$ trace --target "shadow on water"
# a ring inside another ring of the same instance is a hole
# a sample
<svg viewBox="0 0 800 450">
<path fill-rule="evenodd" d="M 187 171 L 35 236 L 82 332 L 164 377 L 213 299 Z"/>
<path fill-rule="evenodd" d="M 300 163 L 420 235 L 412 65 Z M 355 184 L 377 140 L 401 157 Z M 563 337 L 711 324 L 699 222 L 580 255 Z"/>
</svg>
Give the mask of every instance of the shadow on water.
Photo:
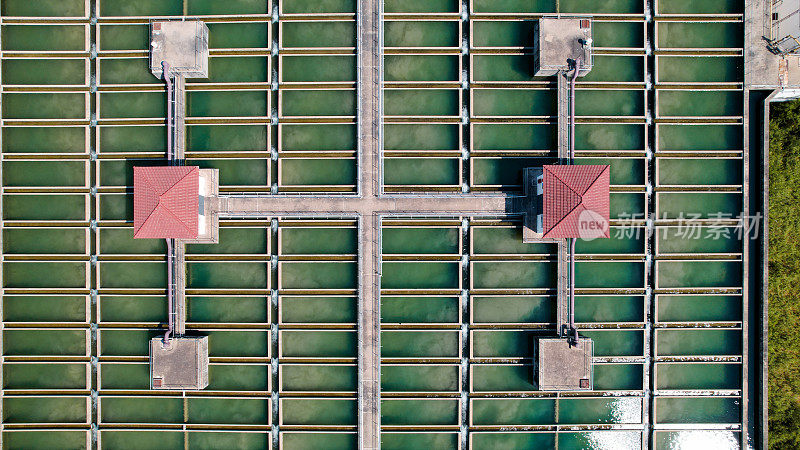
<svg viewBox="0 0 800 450">
<path fill-rule="evenodd" d="M 523 41 L 525 44 L 522 49 L 523 55 L 528 57 L 515 59 L 513 65 L 514 69 L 533 78 L 535 73 L 534 58 L 533 59 L 536 49 L 536 40 L 538 21 L 526 21 L 522 33 L 521 33 L 524 37 Z"/>
</svg>

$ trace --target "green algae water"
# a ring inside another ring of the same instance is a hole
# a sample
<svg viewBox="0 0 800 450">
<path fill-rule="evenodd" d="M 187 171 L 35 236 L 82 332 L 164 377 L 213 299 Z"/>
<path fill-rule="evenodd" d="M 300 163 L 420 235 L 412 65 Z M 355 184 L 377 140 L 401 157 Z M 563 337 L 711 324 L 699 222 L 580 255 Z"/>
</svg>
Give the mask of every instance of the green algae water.
<svg viewBox="0 0 800 450">
<path fill-rule="evenodd" d="M 345 221 L 222 221 L 219 244 L 187 244 L 187 330 L 210 338 L 210 384 L 203 396 L 150 395 L 147 339 L 162 335 L 166 318 L 165 242 L 132 238 L 132 166 L 159 164 L 167 146 L 163 84 L 147 70 L 148 18 L 210 15 L 210 78 L 188 80 L 187 164 L 220 169 L 221 191 L 356 192 L 358 143 L 356 2 L 352 0 L 99 1 L 94 13 L 80 1 L 38 2 L 7 0 L 2 5 L 3 81 L 24 90 L 4 89 L 2 142 L 3 160 L 3 332 L 4 446 L 10 448 L 226 448 L 357 448 L 359 309 L 358 229 Z M 683 448 L 710 440 L 733 449 L 741 445 L 741 431 L 700 429 L 710 424 L 742 429 L 741 395 L 690 396 L 687 390 L 741 391 L 743 379 L 742 294 L 719 294 L 718 289 L 742 287 L 742 244 L 731 227 L 701 227 L 698 240 L 657 224 L 653 242 L 614 223 L 611 239 L 578 242 L 576 321 L 581 334 L 595 340 L 594 393 L 575 398 L 536 397 L 534 339 L 552 335 L 556 316 L 556 245 L 522 243 L 520 222 L 436 219 L 381 227 L 380 325 L 381 447 L 462 449 L 464 439 L 475 448 L 640 449 L 644 438 L 659 448 Z M 612 218 L 653 210 L 669 219 L 695 212 L 708 219 L 741 211 L 742 152 L 741 89 L 689 89 L 680 83 L 742 83 L 743 57 L 665 53 L 644 57 L 645 41 L 659 49 L 742 48 L 742 1 L 658 2 L 657 14 L 687 14 L 646 27 L 641 1 L 474 0 L 467 8 L 455 0 L 386 0 L 384 33 L 383 80 L 383 183 L 387 191 L 425 193 L 461 189 L 520 192 L 519 169 L 554 162 L 556 97 L 552 78 L 533 77 L 531 45 L 534 17 L 559 13 L 596 15 L 592 35 L 598 49 L 591 74 L 577 81 L 577 164 L 611 164 Z M 64 24 L 13 22 L 15 16 L 76 18 Z M 736 123 L 679 124 L 670 118 L 689 116 Z M 655 84 L 655 104 L 645 96 L 645 82 L 672 83 L 668 88 Z M 735 14 L 730 20 L 706 22 L 697 14 Z M 705 186 L 738 188 L 730 192 L 700 192 Z M 646 278 L 648 257 L 655 259 L 653 280 Z M 653 81 L 645 76 L 650 57 L 656 65 Z M 97 392 L 97 418 L 86 392 Z M 660 393 L 650 398 L 646 372 Z M 643 193 L 655 180 L 653 201 Z M 645 124 L 654 109 L 660 124 Z M 560 432 L 529 428 L 562 425 Z M 655 149 L 654 166 L 644 155 Z M 8 52 L 41 52 L 22 57 Z"/>
</svg>

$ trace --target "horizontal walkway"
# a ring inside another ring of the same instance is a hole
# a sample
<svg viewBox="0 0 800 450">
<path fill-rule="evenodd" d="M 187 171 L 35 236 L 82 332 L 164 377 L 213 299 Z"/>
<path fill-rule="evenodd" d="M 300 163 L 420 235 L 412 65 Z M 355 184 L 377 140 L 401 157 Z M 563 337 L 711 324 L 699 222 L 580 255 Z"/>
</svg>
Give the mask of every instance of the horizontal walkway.
<svg viewBox="0 0 800 450">
<path fill-rule="evenodd" d="M 371 164 L 362 166 L 361 177 L 362 195 L 358 197 L 352 196 L 321 196 L 317 197 L 286 195 L 224 196 L 207 199 L 219 218 L 269 218 L 277 216 L 359 217 L 359 387 L 359 449 L 380 449 L 380 301 L 381 215 L 446 216 L 450 217 L 503 215 L 520 210 L 521 197 L 467 195 L 447 197 L 377 196 L 378 189 L 372 189 L 379 180 L 375 178 L 377 173 Z M 361 162 L 372 160 L 379 153 L 375 146 L 363 146 L 364 152 L 374 152 L 372 158 L 363 158 Z"/>
<path fill-rule="evenodd" d="M 413 197 L 405 196 L 339 197 L 335 196 L 313 197 L 288 195 L 276 196 L 262 195 L 264 196 L 219 196 L 216 211 L 221 218 L 266 218 L 278 215 L 351 216 L 369 216 L 374 214 L 411 215 L 444 215 L 448 216 L 497 215 L 513 213 L 520 211 L 517 207 L 517 203 L 522 201 L 520 197 L 467 195 L 455 197 Z"/>
</svg>

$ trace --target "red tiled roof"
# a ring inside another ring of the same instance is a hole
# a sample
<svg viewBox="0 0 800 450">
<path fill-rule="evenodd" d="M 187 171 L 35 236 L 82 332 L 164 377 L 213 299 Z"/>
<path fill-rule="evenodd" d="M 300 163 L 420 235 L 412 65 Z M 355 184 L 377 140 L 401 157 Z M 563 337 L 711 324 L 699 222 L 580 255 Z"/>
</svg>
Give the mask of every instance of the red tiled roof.
<svg viewBox="0 0 800 450">
<path fill-rule="evenodd" d="M 610 165 L 544 165 L 543 169 L 544 175 L 543 198 L 543 238 L 571 238 L 588 237 L 581 234 L 581 226 L 586 227 L 590 222 L 599 227 L 601 231 L 593 237 L 609 237 L 608 224 L 610 212 Z M 588 210 L 595 214 L 583 213 Z"/>
<path fill-rule="evenodd" d="M 193 239 L 198 237 L 199 167 L 193 166 L 169 166 L 165 167 L 134 167 L 134 238 L 172 238 Z"/>
</svg>

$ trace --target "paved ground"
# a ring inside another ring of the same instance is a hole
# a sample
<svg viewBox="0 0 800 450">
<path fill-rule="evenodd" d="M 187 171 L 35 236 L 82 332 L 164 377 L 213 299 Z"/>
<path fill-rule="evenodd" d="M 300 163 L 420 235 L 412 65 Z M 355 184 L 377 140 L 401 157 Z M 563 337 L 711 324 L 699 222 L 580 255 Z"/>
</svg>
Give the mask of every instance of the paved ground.
<svg viewBox="0 0 800 450">
<path fill-rule="evenodd" d="M 745 70 L 745 82 L 751 89 L 778 88 L 781 84 L 779 77 L 779 63 L 781 57 L 773 54 L 768 51 L 764 37 L 768 37 L 770 33 L 769 28 L 769 10 L 770 0 L 748 0 L 745 4 L 745 40 L 744 44 Z M 787 57 L 785 86 L 794 89 L 800 88 L 800 58 L 796 56 Z"/>
</svg>

